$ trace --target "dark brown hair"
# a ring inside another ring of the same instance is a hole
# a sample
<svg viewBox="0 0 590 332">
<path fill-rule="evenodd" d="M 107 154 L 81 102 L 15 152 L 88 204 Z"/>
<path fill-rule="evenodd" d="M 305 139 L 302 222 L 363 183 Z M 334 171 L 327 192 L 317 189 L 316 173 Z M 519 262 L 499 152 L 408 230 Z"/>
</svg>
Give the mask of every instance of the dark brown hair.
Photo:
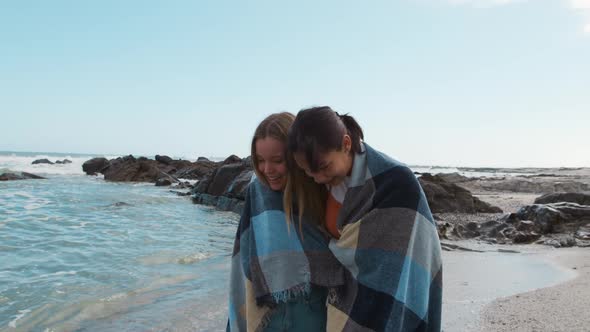
<svg viewBox="0 0 590 332">
<path fill-rule="evenodd" d="M 323 106 L 301 110 L 297 115 L 289 131 L 287 149 L 287 162 L 290 170 L 298 170 L 289 173 L 295 174 L 288 182 L 283 195 L 285 212 L 289 221 L 293 210 L 292 205 L 296 202 L 300 210 L 300 216 L 303 209 L 307 208 L 316 213 L 322 213 L 321 225 L 325 225 L 325 206 L 327 198 L 327 188 L 321 184 L 321 190 L 313 189 L 309 183 L 310 178 L 297 166 L 293 158 L 294 153 L 303 152 L 312 171 L 316 171 L 319 167 L 319 158 L 321 154 L 335 150 L 340 151 L 342 147 L 342 141 L 345 134 L 350 136 L 352 142 L 350 154 L 361 153 L 361 141 L 364 137 L 362 130 L 354 118 L 348 115 L 340 115 L 327 106 Z M 311 181 L 316 186 L 315 182 Z"/>
<path fill-rule="evenodd" d="M 344 135 L 349 135 L 352 143 L 351 150 L 352 154 L 361 153 L 361 140 L 365 138 L 362 129 L 353 117 L 347 114 L 341 115 L 334 111 L 329 106 L 322 106 L 301 110 L 297 115 L 289 131 L 288 138 L 288 154 L 303 153 L 309 165 L 311 171 L 317 171 L 319 167 L 319 156 L 330 151 L 340 151 L 342 148 L 342 140 Z"/>
</svg>

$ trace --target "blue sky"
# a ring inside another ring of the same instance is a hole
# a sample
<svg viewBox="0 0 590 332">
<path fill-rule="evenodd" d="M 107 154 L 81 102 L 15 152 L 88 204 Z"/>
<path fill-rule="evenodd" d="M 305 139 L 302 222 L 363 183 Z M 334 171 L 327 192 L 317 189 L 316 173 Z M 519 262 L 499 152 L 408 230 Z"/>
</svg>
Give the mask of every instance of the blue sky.
<svg viewBox="0 0 590 332">
<path fill-rule="evenodd" d="M 335 110 L 353 115 L 365 129 L 367 143 L 404 162 L 416 165 L 515 166 L 590 166 L 590 0 L 518 0 L 280 1 L 24 1 L 0 3 L 0 150 L 95 153 L 100 154 L 165 154 L 184 157 L 247 155 L 251 136 L 260 119 L 276 111 L 294 112 L 313 105 L 331 105 Z"/>
</svg>

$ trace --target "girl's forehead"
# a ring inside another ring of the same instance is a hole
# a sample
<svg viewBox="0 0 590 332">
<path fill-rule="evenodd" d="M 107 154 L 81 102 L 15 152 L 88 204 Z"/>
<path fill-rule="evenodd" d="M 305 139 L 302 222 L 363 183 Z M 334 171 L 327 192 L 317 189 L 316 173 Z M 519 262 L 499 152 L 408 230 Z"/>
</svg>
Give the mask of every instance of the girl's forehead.
<svg viewBox="0 0 590 332">
<path fill-rule="evenodd" d="M 300 151 L 293 154 L 293 157 L 297 163 L 300 167 L 309 170 L 316 171 L 321 165 L 329 162 L 337 157 L 337 150 L 325 152 L 317 152 L 311 156 L 311 160 L 307 158 L 307 155 L 304 151 Z"/>
</svg>

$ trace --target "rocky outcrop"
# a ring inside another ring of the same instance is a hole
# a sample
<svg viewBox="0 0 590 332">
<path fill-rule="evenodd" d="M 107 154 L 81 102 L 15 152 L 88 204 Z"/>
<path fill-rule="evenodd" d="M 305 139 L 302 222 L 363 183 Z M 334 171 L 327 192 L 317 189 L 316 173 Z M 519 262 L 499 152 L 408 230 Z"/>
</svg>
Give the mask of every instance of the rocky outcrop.
<svg viewBox="0 0 590 332">
<path fill-rule="evenodd" d="M 173 159 L 167 156 L 163 156 L 157 155 L 155 156 L 155 160 L 161 163 L 166 165 L 170 165 L 173 161 Z"/>
<path fill-rule="evenodd" d="M 547 204 L 535 204 L 522 207 L 518 212 L 505 215 L 498 219 L 485 222 L 469 222 L 465 224 L 452 224 L 438 221 L 437 224 L 441 238 L 458 239 L 476 238 L 495 243 L 543 243 L 557 247 L 578 246 L 585 247 L 590 245 L 590 206 L 566 202 Z"/>
<path fill-rule="evenodd" d="M 453 172 L 455 173 L 443 173 L 435 174 L 444 180 L 451 183 L 459 183 L 471 181 L 474 179 L 458 174 L 460 173 Z"/>
<path fill-rule="evenodd" d="M 192 198 L 194 203 L 199 204 L 212 205 L 222 210 L 230 211 L 241 213 L 243 209 L 246 189 L 252 177 L 253 172 L 251 164 L 248 159 L 240 160 L 236 162 L 222 165 L 209 175 L 200 181 L 195 187 L 192 192 Z"/>
<path fill-rule="evenodd" d="M 172 182 L 170 179 L 166 178 L 160 178 L 156 181 L 155 185 L 158 186 L 169 186 L 173 183 Z"/>
<path fill-rule="evenodd" d="M 17 172 L 15 173 L 4 173 L 0 174 L 0 181 L 11 181 L 18 180 L 37 179 L 47 179 L 45 178 L 34 174 L 23 172 Z"/>
<path fill-rule="evenodd" d="M 192 162 L 185 160 L 174 160 L 170 157 L 157 155 L 155 159 L 149 159 L 144 157 L 136 158 L 130 154 L 129 156 L 108 160 L 104 158 L 94 158 L 84 163 L 83 168 L 84 172 L 89 175 L 94 175 L 98 173 L 103 173 L 106 181 L 127 182 L 151 182 L 161 186 L 168 185 L 180 182 L 180 179 L 199 180 L 212 172 L 220 164 L 207 160 Z"/>
<path fill-rule="evenodd" d="M 512 192 L 531 193 L 547 194 L 549 193 L 568 192 L 577 193 L 590 191 L 590 185 L 582 179 L 571 177 L 552 177 L 542 174 L 543 175 L 491 178 L 473 178 L 468 181 L 462 181 L 460 185 L 472 191 Z"/>
<path fill-rule="evenodd" d="M 520 220 L 530 220 L 534 222 L 537 230 L 544 234 L 551 233 L 574 233 L 580 227 L 582 223 L 590 223 L 590 206 L 566 202 L 561 203 L 543 204 L 535 204 L 523 207 L 513 216 Z"/>
<path fill-rule="evenodd" d="M 162 175 L 161 171 L 151 162 L 146 158 L 136 158 L 131 155 L 128 156 L 117 158 L 109 162 L 108 166 L 101 171 L 104 175 L 105 180 L 117 182 L 150 182 L 155 183 Z"/>
<path fill-rule="evenodd" d="M 222 163 L 223 165 L 232 164 L 238 163 L 242 161 L 242 159 L 235 155 L 231 155 L 225 159 Z"/>
<path fill-rule="evenodd" d="M 465 213 L 502 213 L 501 209 L 482 201 L 478 198 L 473 196 L 470 191 L 453 183 L 449 182 L 439 175 L 432 175 L 428 173 L 423 173 L 419 180 L 428 200 L 432 213 L 454 212 Z"/>
<path fill-rule="evenodd" d="M 88 175 L 96 175 L 96 174 L 101 172 L 103 169 L 107 167 L 109 163 L 108 159 L 104 158 L 94 158 L 92 159 L 87 161 L 83 164 L 82 168 L 84 172 Z"/>
<path fill-rule="evenodd" d="M 590 205 L 590 194 L 584 193 L 565 193 L 561 192 L 557 193 L 548 194 L 541 196 L 535 199 L 534 204 L 547 204 L 552 203 L 567 202 L 576 203 L 582 205 Z"/>
<path fill-rule="evenodd" d="M 56 161 L 55 164 L 71 164 L 72 162 L 71 160 L 65 159 L 61 161 L 59 160 Z"/>
<path fill-rule="evenodd" d="M 51 165 L 55 164 L 47 159 L 38 159 L 32 162 L 33 165 L 40 164 L 51 164 Z"/>
</svg>

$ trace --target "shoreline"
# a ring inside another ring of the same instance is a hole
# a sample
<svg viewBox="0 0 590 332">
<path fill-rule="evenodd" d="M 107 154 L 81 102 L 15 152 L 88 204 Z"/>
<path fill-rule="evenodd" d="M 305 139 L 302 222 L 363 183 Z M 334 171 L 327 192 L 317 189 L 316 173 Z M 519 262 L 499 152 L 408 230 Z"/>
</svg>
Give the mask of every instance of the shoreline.
<svg viewBox="0 0 590 332">
<path fill-rule="evenodd" d="M 513 296 L 538 289 L 555 286 L 571 280 L 576 277 L 576 273 L 558 266 L 548 258 L 554 251 L 563 250 L 539 245 L 492 245 L 470 240 L 453 242 L 458 243 L 463 250 L 456 250 L 443 252 L 443 268 L 445 272 L 443 304 L 443 331 L 448 332 L 473 331 L 494 331 L 494 329 L 481 329 L 481 318 L 486 307 L 501 298 Z"/>
<path fill-rule="evenodd" d="M 590 316 L 588 312 L 590 305 L 590 250 L 582 248 L 562 248 L 546 254 L 546 259 L 566 271 L 574 271 L 575 275 L 572 279 L 553 286 L 541 288 L 507 297 L 498 298 L 484 308 L 480 319 L 481 331 L 587 331 L 590 324 Z"/>
</svg>

